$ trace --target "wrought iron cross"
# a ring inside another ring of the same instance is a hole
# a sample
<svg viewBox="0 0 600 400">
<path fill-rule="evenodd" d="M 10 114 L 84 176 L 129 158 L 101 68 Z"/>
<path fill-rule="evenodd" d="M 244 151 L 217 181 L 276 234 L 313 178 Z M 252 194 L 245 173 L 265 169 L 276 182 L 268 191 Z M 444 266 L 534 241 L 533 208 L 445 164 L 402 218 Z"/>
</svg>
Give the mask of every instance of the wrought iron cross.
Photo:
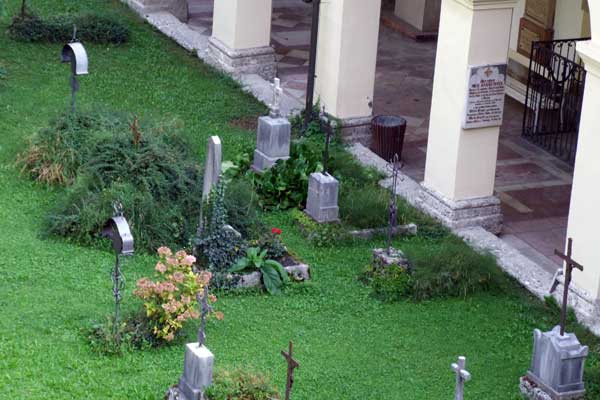
<svg viewBox="0 0 600 400">
<path fill-rule="evenodd" d="M 392 254 L 392 239 L 395 230 L 397 226 L 397 184 L 400 177 L 400 169 L 402 168 L 402 164 L 397 153 L 396 153 L 390 161 L 388 165 L 388 169 L 390 169 L 392 174 L 392 196 L 390 201 L 389 210 L 389 216 L 388 235 L 387 242 L 388 254 Z"/>
<path fill-rule="evenodd" d="M 329 156 L 329 148 L 331 137 L 333 133 L 333 129 L 332 125 L 331 120 L 327 115 L 325 111 L 325 107 L 323 107 L 321 115 L 321 120 L 325 122 L 325 134 L 326 136 L 325 141 L 325 145 L 323 163 L 323 173 L 327 174 L 328 170 L 327 168 Z"/>
<path fill-rule="evenodd" d="M 573 241 L 572 238 L 568 238 L 567 253 L 566 255 L 555 249 L 555 255 L 562 259 L 565 263 L 565 271 L 564 286 L 562 306 L 561 314 L 560 331 L 561 336 L 565 335 L 565 331 L 567 312 L 568 300 L 569 288 L 572 278 L 572 273 L 573 269 L 579 269 L 581 272 L 584 269 L 582 265 L 573 260 L 572 255 L 572 245 Z"/>
<path fill-rule="evenodd" d="M 288 365 L 287 374 L 286 391 L 285 396 L 285 400 L 290 400 L 291 391 L 294 381 L 294 369 L 299 367 L 300 365 L 293 357 L 293 343 L 291 340 L 289 343 L 289 349 L 288 353 L 281 351 L 282 356 L 286 359 Z"/>
<path fill-rule="evenodd" d="M 205 346 L 206 338 L 206 319 L 209 313 L 213 312 L 213 308 L 209 302 L 209 296 L 208 285 L 205 285 L 203 291 L 203 295 L 197 294 L 197 298 L 200 308 L 201 318 L 201 322 L 200 327 L 198 333 L 198 341 L 199 347 Z"/>
<path fill-rule="evenodd" d="M 455 400 L 464 400 L 464 386 L 465 382 L 471 380 L 471 375 L 466 369 L 466 357 L 460 356 L 457 363 L 451 364 L 451 368 L 456 373 L 456 377 Z"/>
</svg>

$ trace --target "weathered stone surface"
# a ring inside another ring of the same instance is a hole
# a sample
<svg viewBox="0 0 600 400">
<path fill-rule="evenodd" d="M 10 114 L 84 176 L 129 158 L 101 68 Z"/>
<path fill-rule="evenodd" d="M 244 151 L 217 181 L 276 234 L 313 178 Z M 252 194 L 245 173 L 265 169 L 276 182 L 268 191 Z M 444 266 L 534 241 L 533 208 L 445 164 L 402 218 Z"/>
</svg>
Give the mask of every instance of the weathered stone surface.
<svg viewBox="0 0 600 400">
<path fill-rule="evenodd" d="M 233 75 L 238 76 L 244 74 L 257 74 L 269 81 L 272 81 L 276 74 L 276 67 L 275 52 L 272 47 L 266 46 L 257 48 L 237 50 L 231 49 L 217 38 L 211 37 L 209 41 L 207 59 L 205 60 L 216 68 Z"/>
<path fill-rule="evenodd" d="M 567 333 L 560 335 L 560 327 L 556 326 L 552 331 L 542 333 L 538 328 L 534 332 L 534 346 L 531 367 L 526 376 L 554 400 L 574 399 L 583 397 L 585 393 L 583 380 L 584 364 L 589 351 L 587 346 L 582 346 L 575 335 Z"/>
<path fill-rule="evenodd" d="M 198 343 L 188 343 L 186 346 L 184 364 L 184 369 L 182 377 L 180 378 L 178 387 L 179 393 L 179 398 L 183 400 L 203 400 L 203 390 L 212 384 L 212 380 L 214 360 L 214 355 L 204 346 L 199 346 Z"/>
<path fill-rule="evenodd" d="M 254 154 L 254 161 L 252 166 L 254 170 L 261 172 L 272 167 L 275 162 L 281 159 L 285 160 L 289 158 L 291 138 L 291 123 L 285 118 L 275 118 L 264 116 L 259 118 L 259 122 L 257 130 L 257 147 Z"/>
<path fill-rule="evenodd" d="M 395 265 L 405 267 L 406 269 L 410 269 L 410 264 L 406 256 L 401 250 L 392 248 L 390 252 L 388 252 L 388 249 L 373 249 L 373 262 L 375 266 L 382 267 L 384 268 L 391 265 Z"/>
<path fill-rule="evenodd" d="M 503 219 L 500 200 L 495 196 L 457 201 L 447 198 L 422 184 L 422 190 L 420 194 L 420 208 L 424 210 L 430 215 L 437 219 L 442 223 L 452 229 L 457 229 L 474 226 L 480 226 L 491 232 L 498 234 L 501 232 Z"/>
<path fill-rule="evenodd" d="M 305 212 L 319 223 L 330 222 L 335 222 L 339 220 L 338 194 L 339 194 L 339 182 L 332 176 L 328 174 L 318 173 L 312 173 L 309 179 L 308 198 Z"/>
<path fill-rule="evenodd" d="M 349 233 L 354 237 L 364 239 L 370 239 L 377 235 L 387 235 L 389 228 L 384 227 L 380 228 L 365 229 L 350 231 Z M 418 231 L 417 225 L 413 223 L 410 224 L 397 226 L 393 228 L 392 233 L 393 236 L 406 235 L 416 235 Z"/>
<path fill-rule="evenodd" d="M 533 400 L 553 400 L 550 396 L 540 388 L 533 382 L 526 377 L 521 377 L 519 386 L 521 394 L 526 398 Z"/>
</svg>

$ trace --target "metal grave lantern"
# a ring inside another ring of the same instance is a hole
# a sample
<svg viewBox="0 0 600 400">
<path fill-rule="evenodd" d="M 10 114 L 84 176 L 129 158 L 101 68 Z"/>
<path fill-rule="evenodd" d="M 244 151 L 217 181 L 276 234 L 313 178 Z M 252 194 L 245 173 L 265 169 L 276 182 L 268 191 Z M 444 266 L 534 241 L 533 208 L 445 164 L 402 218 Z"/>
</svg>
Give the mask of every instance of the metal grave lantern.
<svg viewBox="0 0 600 400">
<path fill-rule="evenodd" d="M 75 99 L 76 93 L 79 89 L 79 83 L 76 76 L 82 75 L 86 75 L 89 73 L 88 68 L 88 58 L 86 50 L 82 43 L 77 41 L 76 36 L 76 29 L 74 28 L 73 38 L 72 41 L 64 46 L 61 52 L 61 63 L 71 63 L 72 74 L 71 79 L 71 87 L 72 91 L 71 104 L 71 112 L 75 112 Z"/>
<path fill-rule="evenodd" d="M 134 239 L 127 221 L 123 215 L 122 206 L 120 203 L 114 203 L 114 215 L 106 222 L 102 230 L 102 236 L 111 239 L 113 249 L 115 252 L 115 265 L 113 271 L 111 271 L 111 279 L 113 283 L 113 294 L 115 301 L 115 312 L 113 329 L 116 342 L 120 342 L 119 332 L 118 328 L 119 322 L 119 310 L 121 298 L 121 292 L 124 287 L 125 281 L 120 268 L 120 255 L 129 256 L 134 255 Z"/>
</svg>

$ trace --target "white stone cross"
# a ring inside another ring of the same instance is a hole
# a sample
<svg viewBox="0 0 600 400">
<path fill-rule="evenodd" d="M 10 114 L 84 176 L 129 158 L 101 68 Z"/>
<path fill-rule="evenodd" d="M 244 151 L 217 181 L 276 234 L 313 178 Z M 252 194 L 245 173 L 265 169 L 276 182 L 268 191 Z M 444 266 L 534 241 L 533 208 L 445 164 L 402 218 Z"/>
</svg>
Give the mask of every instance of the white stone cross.
<svg viewBox="0 0 600 400">
<path fill-rule="evenodd" d="M 222 152 L 222 147 L 220 138 L 217 136 L 211 136 L 208 140 L 207 149 L 207 153 L 205 165 L 204 179 L 202 199 L 206 201 L 213 187 L 218 183 L 221 172 Z"/>
<path fill-rule="evenodd" d="M 270 105 L 270 116 L 273 118 L 278 118 L 281 116 L 280 111 L 281 99 L 283 92 L 283 88 L 282 90 L 280 78 L 275 78 L 273 83 L 271 85 L 273 91 L 273 95 L 272 102 Z"/>
<path fill-rule="evenodd" d="M 458 363 L 454 363 L 450 366 L 456 375 L 456 379 L 455 400 L 464 400 L 464 382 L 471 380 L 471 375 L 466 369 L 466 358 L 461 355 L 458 359 Z"/>
</svg>

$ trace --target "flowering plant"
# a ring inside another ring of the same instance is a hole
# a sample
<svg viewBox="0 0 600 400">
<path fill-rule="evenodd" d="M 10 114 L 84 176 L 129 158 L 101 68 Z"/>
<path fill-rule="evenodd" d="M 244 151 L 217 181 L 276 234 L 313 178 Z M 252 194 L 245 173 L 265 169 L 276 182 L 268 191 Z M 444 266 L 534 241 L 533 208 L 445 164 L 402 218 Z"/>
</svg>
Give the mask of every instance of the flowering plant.
<svg viewBox="0 0 600 400">
<path fill-rule="evenodd" d="M 144 307 L 146 311 L 146 315 L 151 322 L 152 332 L 155 337 L 162 340 L 172 341 L 185 322 L 190 319 L 198 319 L 200 315 L 197 298 L 203 295 L 205 286 L 209 284 L 212 274 L 206 270 L 196 275 L 191 268 L 197 259 L 183 251 L 177 251 L 174 255 L 168 247 L 162 247 L 158 249 L 159 260 L 155 267 L 156 275 L 155 281 L 145 277 L 138 280 L 134 295 L 144 300 Z M 217 297 L 210 295 L 209 302 L 215 302 Z M 222 319 L 222 313 L 214 313 L 218 319 Z"/>
</svg>

